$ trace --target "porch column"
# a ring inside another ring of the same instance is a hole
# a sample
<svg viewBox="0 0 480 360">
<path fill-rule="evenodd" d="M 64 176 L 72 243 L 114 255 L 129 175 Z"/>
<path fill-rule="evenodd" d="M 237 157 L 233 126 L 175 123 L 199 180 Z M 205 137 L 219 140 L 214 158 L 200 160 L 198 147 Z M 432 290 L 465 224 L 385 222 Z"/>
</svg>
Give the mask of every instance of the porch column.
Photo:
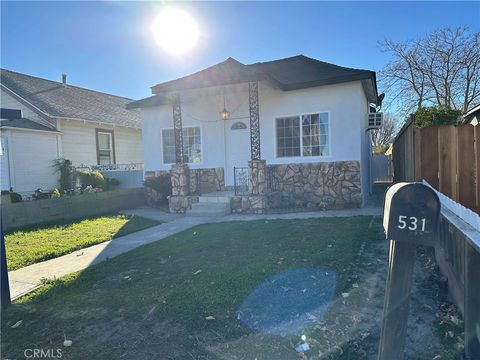
<svg viewBox="0 0 480 360">
<path fill-rule="evenodd" d="M 172 187 L 172 196 L 185 196 L 189 195 L 189 169 L 188 164 L 183 163 L 181 164 L 176 164 L 172 165 L 170 172 Z"/>
<path fill-rule="evenodd" d="M 252 195 L 267 195 L 267 166 L 265 160 L 252 160 L 248 162 L 249 180 L 249 193 Z"/>
<path fill-rule="evenodd" d="M 267 192 L 267 180 L 266 182 L 267 174 L 266 161 L 261 159 L 260 135 L 259 114 L 258 83 L 259 82 L 249 82 L 249 100 L 250 122 L 250 133 L 251 155 L 251 160 L 248 164 L 249 180 L 249 193 L 252 195 L 265 195 Z"/>
<path fill-rule="evenodd" d="M 189 193 L 189 169 L 188 164 L 184 163 L 183 144 L 182 119 L 181 118 L 181 102 L 179 94 L 175 94 L 172 101 L 175 144 L 175 158 L 176 164 L 172 165 L 171 171 L 170 171 L 172 187 L 172 196 L 187 196 Z"/>
<path fill-rule="evenodd" d="M 259 114 L 259 110 L 258 87 L 258 82 L 249 82 L 249 100 L 250 122 L 250 133 L 251 155 L 251 160 L 261 160 L 260 145 L 260 137 Z"/>
<path fill-rule="evenodd" d="M 174 133 L 175 141 L 175 159 L 177 164 L 184 164 L 183 147 L 183 135 L 182 128 L 181 107 L 180 96 L 176 93 L 173 98 L 173 104 L 172 102 L 173 112 Z"/>
</svg>

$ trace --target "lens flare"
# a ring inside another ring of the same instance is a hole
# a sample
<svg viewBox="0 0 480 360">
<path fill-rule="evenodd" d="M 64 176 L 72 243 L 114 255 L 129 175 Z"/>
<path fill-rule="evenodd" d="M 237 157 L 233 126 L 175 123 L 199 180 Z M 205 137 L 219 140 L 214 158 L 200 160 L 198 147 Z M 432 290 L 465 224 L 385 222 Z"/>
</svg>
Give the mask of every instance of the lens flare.
<svg viewBox="0 0 480 360">
<path fill-rule="evenodd" d="M 185 54 L 189 51 L 196 45 L 199 35 L 198 27 L 196 21 L 187 13 L 181 10 L 172 8 L 167 8 L 159 14 L 153 23 L 151 29 L 158 45 L 167 52 L 177 55 Z"/>
</svg>

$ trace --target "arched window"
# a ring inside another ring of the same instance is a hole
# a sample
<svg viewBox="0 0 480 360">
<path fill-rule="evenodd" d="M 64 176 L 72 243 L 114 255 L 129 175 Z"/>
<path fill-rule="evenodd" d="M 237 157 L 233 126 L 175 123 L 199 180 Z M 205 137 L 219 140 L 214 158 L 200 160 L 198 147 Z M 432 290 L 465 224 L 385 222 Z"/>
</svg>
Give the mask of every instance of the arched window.
<svg viewBox="0 0 480 360">
<path fill-rule="evenodd" d="M 245 123 L 240 121 L 237 121 L 239 122 L 235 122 L 231 127 L 231 130 L 234 130 L 247 129 L 247 127 Z"/>
</svg>

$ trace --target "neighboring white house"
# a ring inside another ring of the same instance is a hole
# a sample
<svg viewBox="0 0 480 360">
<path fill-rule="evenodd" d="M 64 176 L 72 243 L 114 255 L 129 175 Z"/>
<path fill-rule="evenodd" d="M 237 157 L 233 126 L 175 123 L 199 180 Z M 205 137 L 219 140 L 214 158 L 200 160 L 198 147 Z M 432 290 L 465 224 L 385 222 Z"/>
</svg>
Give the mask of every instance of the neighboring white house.
<svg viewBox="0 0 480 360">
<path fill-rule="evenodd" d="M 478 105 L 471 107 L 467 112 L 462 115 L 462 122 L 466 124 L 471 124 L 475 126 L 480 122 L 480 104 L 476 104 Z"/>
<path fill-rule="evenodd" d="M 317 206 L 330 205 L 334 207 L 357 206 L 366 198 L 370 187 L 369 166 L 371 143 L 367 117 L 372 105 L 378 102 L 376 79 L 374 71 L 345 68 L 299 55 L 279 60 L 245 65 L 231 58 L 223 62 L 188 76 L 151 87 L 153 96 L 128 104 L 129 109 L 141 108 L 146 175 L 151 176 L 171 169 L 174 163 L 187 163 L 190 169 L 195 171 L 203 182 L 200 187 L 201 192 L 220 191 L 241 186 L 247 170 L 250 178 L 249 194 L 257 194 L 252 187 L 252 167 L 249 160 L 263 160 L 266 165 L 266 176 L 269 188 L 282 191 L 283 199 L 293 206 Z"/>
<path fill-rule="evenodd" d="M 29 193 L 38 188 L 48 190 L 58 186 L 58 175 L 52 165 L 55 159 L 64 158 L 70 160 L 74 166 L 105 165 L 112 168 L 121 168 L 123 164 L 138 164 L 130 167 L 143 168 L 143 151 L 139 111 L 125 109 L 130 99 L 78 87 L 67 84 L 65 74 L 61 83 L 2 69 L 0 74 L 1 78 L 1 93 L 0 104 L 2 109 L 1 130 L 2 153 L 1 157 L 1 190 L 11 189 L 20 193 Z M 21 110 L 21 117 L 8 115 L 16 112 L 8 110 Z"/>
</svg>

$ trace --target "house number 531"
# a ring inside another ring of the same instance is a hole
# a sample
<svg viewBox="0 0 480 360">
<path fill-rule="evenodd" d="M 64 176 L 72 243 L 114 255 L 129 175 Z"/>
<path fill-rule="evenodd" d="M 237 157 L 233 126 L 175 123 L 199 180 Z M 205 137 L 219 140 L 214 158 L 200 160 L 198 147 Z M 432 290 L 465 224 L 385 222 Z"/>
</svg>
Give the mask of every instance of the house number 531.
<svg viewBox="0 0 480 360">
<path fill-rule="evenodd" d="M 411 217 L 400 215 L 398 221 L 398 227 L 399 229 L 403 229 L 407 228 L 410 230 L 416 230 L 420 227 L 421 231 L 425 231 L 426 218 L 419 219 L 416 217 Z"/>
</svg>

